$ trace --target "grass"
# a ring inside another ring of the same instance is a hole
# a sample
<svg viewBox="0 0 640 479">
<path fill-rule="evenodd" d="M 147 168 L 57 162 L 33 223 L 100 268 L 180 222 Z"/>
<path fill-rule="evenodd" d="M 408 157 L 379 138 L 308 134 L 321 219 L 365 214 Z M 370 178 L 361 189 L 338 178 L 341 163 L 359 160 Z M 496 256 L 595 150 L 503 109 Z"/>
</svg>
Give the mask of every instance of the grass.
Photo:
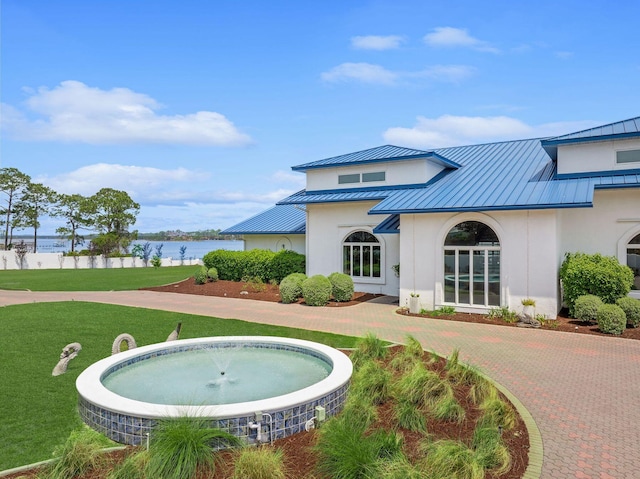
<svg viewBox="0 0 640 479">
<path fill-rule="evenodd" d="M 159 421 L 152 432 L 149 450 L 149 459 L 145 470 L 147 477 L 158 479 L 191 479 L 199 467 L 204 467 L 212 476 L 215 471 L 215 457 L 212 453 L 212 446 L 215 441 L 222 441 L 230 446 L 240 445 L 240 440 L 231 434 L 209 426 L 207 419 L 186 417 L 167 419 Z"/>
<path fill-rule="evenodd" d="M 111 445 L 109 440 L 86 426 L 73 431 L 63 445 L 57 448 L 54 453 L 58 458 L 56 461 L 45 466 L 39 476 L 42 479 L 72 479 L 85 473 L 97 466 L 103 458 L 100 453 L 102 448 Z"/>
<path fill-rule="evenodd" d="M 159 286 L 180 281 L 193 276 L 198 267 L 194 266 L 174 266 L 176 267 L 146 268 L 72 269 L 16 270 L 6 270 L 0 271 L 0 289 L 13 290 L 52 291 L 94 291 L 133 290 L 145 287 Z"/>
<path fill-rule="evenodd" d="M 257 447 L 258 448 L 244 448 L 239 451 L 235 460 L 233 479 L 285 479 L 284 466 L 284 456 L 282 450 Z"/>
<path fill-rule="evenodd" d="M 2 389 L 0 396 L 0 409 L 2 416 L 0 423 L 0 470 L 19 466 L 50 458 L 54 448 L 63 442 L 80 423 L 77 411 L 77 396 L 75 380 L 81 371 L 98 360 L 110 355 L 113 340 L 122 332 L 132 334 L 139 346 L 164 341 L 178 322 L 182 322 L 181 338 L 229 335 L 263 335 L 291 337 L 319 342 L 341 348 L 353 348 L 357 338 L 298 329 L 257 324 L 248 322 L 113 305 L 78 302 L 58 302 L 8 306 L 0 308 L 0 365 L 0 382 Z M 50 375 L 65 344 L 78 341 L 82 344 L 82 351 L 69 364 L 67 373 L 56 377 Z"/>
</svg>

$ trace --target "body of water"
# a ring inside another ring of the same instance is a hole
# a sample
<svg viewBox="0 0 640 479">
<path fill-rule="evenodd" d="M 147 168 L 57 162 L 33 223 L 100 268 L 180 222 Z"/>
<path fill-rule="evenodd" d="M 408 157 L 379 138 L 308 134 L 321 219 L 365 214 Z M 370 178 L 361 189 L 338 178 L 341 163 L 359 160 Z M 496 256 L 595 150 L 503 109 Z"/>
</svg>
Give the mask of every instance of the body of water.
<svg viewBox="0 0 640 479">
<path fill-rule="evenodd" d="M 170 257 L 174 259 L 180 259 L 180 247 L 186 246 L 185 259 L 202 259 L 206 253 L 219 249 L 236 251 L 240 251 L 244 249 L 244 242 L 239 240 L 205 240 L 203 241 L 148 241 L 152 248 L 152 257 L 156 252 L 156 248 L 162 243 L 162 258 Z M 68 252 L 71 248 L 69 241 L 52 238 L 38 238 L 38 253 L 49 253 Z M 143 240 L 136 240 L 131 245 L 129 251 L 136 244 L 144 245 L 147 241 Z M 79 249 L 86 248 L 87 243 L 79 247 Z"/>
</svg>

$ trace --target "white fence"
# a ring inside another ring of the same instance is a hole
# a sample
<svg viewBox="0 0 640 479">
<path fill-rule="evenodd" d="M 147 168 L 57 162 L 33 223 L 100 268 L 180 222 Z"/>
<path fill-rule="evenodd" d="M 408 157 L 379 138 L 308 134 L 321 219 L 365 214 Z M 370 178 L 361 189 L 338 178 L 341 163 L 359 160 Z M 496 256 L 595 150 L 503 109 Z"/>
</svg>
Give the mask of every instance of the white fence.
<svg viewBox="0 0 640 479">
<path fill-rule="evenodd" d="M 20 259 L 12 249 L 8 251 L 0 251 L 0 270 L 32 269 L 79 269 L 102 268 L 125 268 L 146 267 L 140 258 L 130 257 L 124 257 L 106 258 L 101 255 L 92 257 L 88 256 L 65 256 L 61 253 L 27 253 L 24 257 L 21 268 Z M 162 266 L 199 265 L 203 263 L 198 259 L 187 259 L 183 260 L 170 258 L 162 258 Z M 151 261 L 149 260 L 147 267 L 151 267 Z"/>
</svg>

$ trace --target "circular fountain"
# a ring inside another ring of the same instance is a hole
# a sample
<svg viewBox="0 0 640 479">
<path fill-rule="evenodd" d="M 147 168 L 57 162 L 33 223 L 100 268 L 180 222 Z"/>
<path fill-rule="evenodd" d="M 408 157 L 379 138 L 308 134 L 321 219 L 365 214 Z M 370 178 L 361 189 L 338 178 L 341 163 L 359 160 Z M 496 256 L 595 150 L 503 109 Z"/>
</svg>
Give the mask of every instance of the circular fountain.
<svg viewBox="0 0 640 479">
<path fill-rule="evenodd" d="M 212 427 L 217 427 L 249 441 L 270 441 L 296 433 L 313 423 L 316 414 L 334 415 L 342 409 L 352 371 L 352 364 L 347 356 L 331 347 L 309 341 L 276 337 L 215 337 L 183 340 L 140 347 L 98 361 L 81 373 L 76 382 L 79 398 L 79 412 L 84 422 L 116 441 L 125 444 L 141 444 L 159 419 L 184 416 L 210 418 Z"/>
</svg>

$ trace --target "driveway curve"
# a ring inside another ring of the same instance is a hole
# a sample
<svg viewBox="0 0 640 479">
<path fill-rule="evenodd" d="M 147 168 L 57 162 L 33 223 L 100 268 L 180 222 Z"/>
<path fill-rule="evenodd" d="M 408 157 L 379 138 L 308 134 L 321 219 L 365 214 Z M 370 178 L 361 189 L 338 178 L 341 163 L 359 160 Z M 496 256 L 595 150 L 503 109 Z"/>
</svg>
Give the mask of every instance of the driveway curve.
<svg viewBox="0 0 640 479">
<path fill-rule="evenodd" d="M 531 413 L 541 433 L 544 451 L 541 477 L 545 479 L 579 478 L 584 479 L 640 479 L 640 341 L 552 331 L 514 328 L 400 316 L 395 313 L 396 306 L 389 304 L 384 298 L 346 308 L 320 308 L 236 299 L 144 291 L 104 292 L 30 292 L 0 291 L 0 306 L 37 302 L 68 301 L 72 300 L 116 304 L 243 320 L 360 336 L 370 331 L 385 339 L 401 342 L 410 334 L 420 341 L 425 349 L 448 355 L 454 349 L 459 349 L 461 359 L 473 363 L 515 395 Z"/>
</svg>

